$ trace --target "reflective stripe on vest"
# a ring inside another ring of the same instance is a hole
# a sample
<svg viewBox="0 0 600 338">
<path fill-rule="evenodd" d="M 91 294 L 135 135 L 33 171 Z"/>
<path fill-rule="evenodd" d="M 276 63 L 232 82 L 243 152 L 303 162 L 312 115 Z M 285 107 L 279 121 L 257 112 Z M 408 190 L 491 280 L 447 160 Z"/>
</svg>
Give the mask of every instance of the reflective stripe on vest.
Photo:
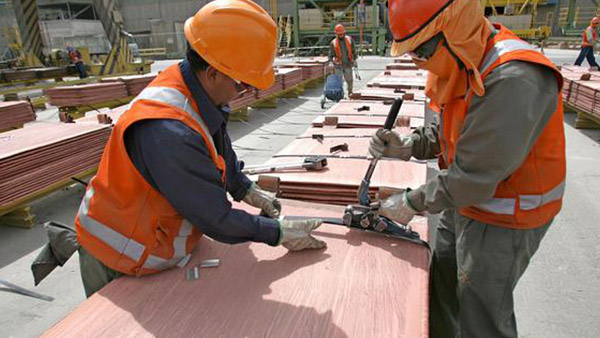
<svg viewBox="0 0 600 338">
<path fill-rule="evenodd" d="M 143 244 L 125 236 L 102 223 L 94 219 L 88 215 L 90 201 L 94 194 L 94 188 L 90 181 L 89 187 L 81 204 L 78 213 L 80 223 L 85 230 L 109 246 L 120 254 L 124 255 L 136 262 L 139 262 L 146 248 Z M 186 246 L 187 240 L 192 233 L 192 227 L 191 223 L 184 219 L 179 228 L 178 236 L 174 238 L 173 243 L 174 253 L 172 259 L 166 259 L 149 254 L 142 268 L 157 270 L 162 270 L 176 266 L 184 267 L 191 258 L 191 254 L 186 254 Z"/>
<path fill-rule="evenodd" d="M 499 57 L 507 53 L 515 51 L 526 50 L 537 51 L 535 47 L 524 41 L 511 39 L 512 40 L 503 40 L 496 43 L 494 45 L 486 55 L 480 69 L 480 74 L 485 74 L 486 71 L 497 61 Z"/>
<path fill-rule="evenodd" d="M 494 63 L 503 55 L 510 52 L 529 50 L 534 51 L 538 50 L 525 41 L 512 39 L 510 40 L 503 40 L 496 43 L 494 45 L 486 55 L 480 69 L 480 74 L 485 74 Z M 532 210 L 546 204 L 563 198 L 565 187 L 565 181 L 563 181 L 549 191 L 540 195 L 519 195 L 519 208 L 522 210 Z M 477 208 L 493 213 L 505 215 L 515 215 L 516 198 L 492 198 L 484 203 L 476 205 Z"/>
<path fill-rule="evenodd" d="M 218 153 L 215 145 L 208 128 L 200 116 L 189 103 L 188 98 L 178 90 L 168 87 L 152 86 L 154 87 L 147 87 L 135 98 L 131 102 L 128 107 L 128 109 L 136 102 L 139 100 L 146 100 L 158 102 L 173 106 L 188 113 L 200 126 L 209 141 L 210 145 L 214 152 L 214 155 Z"/>
<path fill-rule="evenodd" d="M 541 195 L 519 195 L 519 202 L 520 210 L 532 210 L 554 201 L 562 199 L 565 188 L 565 180 L 548 192 Z M 515 213 L 516 199 L 510 198 L 493 198 L 486 202 L 476 205 L 477 208 L 498 214 L 509 215 L 514 215 Z"/>
</svg>

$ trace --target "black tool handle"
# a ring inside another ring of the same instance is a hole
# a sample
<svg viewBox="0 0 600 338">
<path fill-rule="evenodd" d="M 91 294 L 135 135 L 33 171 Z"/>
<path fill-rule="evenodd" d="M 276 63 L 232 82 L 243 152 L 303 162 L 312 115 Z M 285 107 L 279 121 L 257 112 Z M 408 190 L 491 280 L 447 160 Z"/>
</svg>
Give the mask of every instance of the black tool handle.
<svg viewBox="0 0 600 338">
<path fill-rule="evenodd" d="M 391 107 L 387 117 L 384 125 L 384 129 L 391 130 L 394 126 L 396 120 L 398 116 L 400 110 L 403 103 L 403 100 L 400 98 L 396 98 L 393 103 Z"/>
</svg>

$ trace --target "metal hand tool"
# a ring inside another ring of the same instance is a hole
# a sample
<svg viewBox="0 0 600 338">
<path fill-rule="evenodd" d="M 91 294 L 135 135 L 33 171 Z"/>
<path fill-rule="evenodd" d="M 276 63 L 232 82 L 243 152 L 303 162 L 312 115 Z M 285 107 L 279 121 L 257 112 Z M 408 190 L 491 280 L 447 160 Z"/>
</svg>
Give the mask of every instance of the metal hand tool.
<svg viewBox="0 0 600 338">
<path fill-rule="evenodd" d="M 325 156 L 316 156 L 312 157 L 307 157 L 300 161 L 279 164 L 251 166 L 243 169 L 242 172 L 249 175 L 281 171 L 290 170 L 296 170 L 305 169 L 310 171 L 314 171 L 323 170 L 327 165 L 327 160 Z"/>
<path fill-rule="evenodd" d="M 43 295 L 36 292 L 32 291 L 11 283 L 5 280 L 1 279 L 0 280 L 0 290 L 5 287 L 8 291 L 12 292 L 31 297 L 47 301 L 53 301 L 54 298 L 49 296 Z"/>
<path fill-rule="evenodd" d="M 371 161 L 364 177 L 361 182 L 361 183 L 357 192 L 357 196 L 360 204 L 366 206 L 370 205 L 370 200 L 368 196 L 368 192 L 370 184 L 370 180 L 372 176 L 376 166 L 379 160 L 379 157 L 374 157 Z M 393 127 L 402 105 L 403 100 L 397 97 L 394 101 L 391 107 L 388 115 L 384 124 L 384 128 L 390 131 Z"/>
</svg>

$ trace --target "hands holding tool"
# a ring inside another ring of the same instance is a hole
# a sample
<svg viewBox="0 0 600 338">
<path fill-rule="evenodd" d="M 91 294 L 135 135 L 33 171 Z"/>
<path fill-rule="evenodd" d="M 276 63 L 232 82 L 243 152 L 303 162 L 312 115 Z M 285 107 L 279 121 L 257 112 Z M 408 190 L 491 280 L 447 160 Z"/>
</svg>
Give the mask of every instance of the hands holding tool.
<svg viewBox="0 0 600 338">
<path fill-rule="evenodd" d="M 370 154 L 375 157 L 380 157 L 395 158 L 407 161 L 412 157 L 412 147 L 415 140 L 410 136 L 403 136 L 393 131 L 382 128 L 380 128 L 372 137 L 369 148 Z"/>
<path fill-rule="evenodd" d="M 272 218 L 278 218 L 280 215 L 281 205 L 273 193 L 268 192 L 264 190 L 259 187 L 254 182 L 252 184 L 243 200 L 246 203 L 250 205 L 261 209 L 263 213 L 267 215 Z"/>
<path fill-rule="evenodd" d="M 407 225 L 418 212 L 411 204 L 410 200 L 408 198 L 408 188 L 406 191 L 400 194 L 393 195 L 381 201 L 374 203 L 379 205 L 378 213 L 383 216 L 387 217 L 403 225 Z"/>
<path fill-rule="evenodd" d="M 315 238 L 311 234 L 313 230 L 317 228 L 322 224 L 322 220 L 318 219 L 296 220 L 288 220 L 284 219 L 279 221 L 280 223 L 280 240 L 279 244 L 291 251 L 297 251 L 307 249 L 319 249 L 324 248 L 327 246 L 325 242 Z"/>
</svg>

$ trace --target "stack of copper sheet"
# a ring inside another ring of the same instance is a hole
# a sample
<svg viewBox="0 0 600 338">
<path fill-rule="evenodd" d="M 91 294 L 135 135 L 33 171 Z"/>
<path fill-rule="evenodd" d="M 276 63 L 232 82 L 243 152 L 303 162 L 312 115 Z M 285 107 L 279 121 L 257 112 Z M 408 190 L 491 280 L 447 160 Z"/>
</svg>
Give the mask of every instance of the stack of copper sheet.
<svg viewBox="0 0 600 338">
<path fill-rule="evenodd" d="M 563 100 L 573 107 L 586 113 L 600 117 L 600 74 L 593 72 L 589 72 L 587 68 L 572 66 L 563 66 L 561 70 L 564 79 L 563 92 Z"/>
<path fill-rule="evenodd" d="M 278 337 L 295 338 L 318 337 L 403 337 L 420 338 L 428 336 L 428 304 L 429 252 L 427 248 L 409 242 L 326 223 L 314 232 L 314 236 L 327 242 L 327 249 L 291 253 L 283 247 L 272 247 L 258 243 L 227 245 L 203 237 L 185 269 L 192 269 L 208 259 L 219 259 L 220 265 L 215 268 L 199 268 L 198 280 L 184 278 L 184 270 L 177 268 L 140 278 L 129 276 L 118 278 L 96 293 L 40 337 L 173 337 Z M 342 207 L 282 200 L 282 215 L 340 218 L 343 212 Z M 420 234 L 422 239 L 427 240 L 427 220 L 417 216 L 409 225 Z M 258 215 L 259 210 L 235 203 L 233 206 Z"/>
<path fill-rule="evenodd" d="M 323 76 L 325 72 L 325 68 L 324 64 L 320 63 L 303 63 L 299 62 L 297 63 L 287 64 L 278 66 L 281 68 L 302 68 L 302 80 L 304 81 L 309 80 Z"/>
<path fill-rule="evenodd" d="M 382 102 L 374 101 L 359 101 L 351 100 L 349 101 L 342 101 L 330 109 L 322 116 L 318 116 L 312 123 L 313 127 L 336 128 L 382 128 L 391 106 Z M 401 126 L 407 124 L 411 127 L 418 127 L 424 125 L 425 106 L 423 102 L 410 101 L 406 101 L 402 106 L 396 125 Z"/>
<path fill-rule="evenodd" d="M 50 104 L 61 107 L 82 106 L 125 98 L 128 96 L 126 85 L 122 82 L 114 82 L 112 83 L 102 83 L 59 87 L 47 89 L 44 90 L 45 95 L 47 96 Z"/>
<path fill-rule="evenodd" d="M 251 175 L 250 178 L 255 180 L 265 189 L 277 192 L 279 197 L 313 202 L 342 205 L 358 203 L 357 191 L 361 181 L 369 165 L 369 160 L 360 158 L 341 158 L 329 157 L 327 161 L 327 166 L 324 170 L 316 171 L 287 171 L 258 175 Z M 416 188 L 426 182 L 426 165 L 422 163 L 391 160 L 380 160 L 371 179 L 369 194 L 372 199 L 376 199 L 380 189 L 387 189 L 391 188 L 402 189 L 409 187 Z M 299 153 L 297 157 L 288 156 L 282 157 L 274 157 L 265 163 L 271 165 L 292 163 L 302 159 L 306 155 L 306 151 L 302 149 L 301 145 L 295 150 Z M 353 146 L 353 152 L 359 154 L 358 143 Z M 303 143 L 310 144 L 313 140 L 305 139 Z M 293 153 L 294 149 L 288 148 L 285 153 Z M 364 147 L 364 153 L 369 147 Z"/>
<path fill-rule="evenodd" d="M 20 127 L 24 124 L 35 120 L 36 116 L 30 103 L 26 101 L 12 101 L 8 102 L 0 102 L 0 131 L 13 128 Z"/>
<path fill-rule="evenodd" d="M 97 167 L 107 140 L 111 132 L 111 126 L 96 124 L 34 123 L 24 128 L 0 134 L 0 207 L 10 206 L 39 192 L 47 189 L 76 175 L 90 170 Z"/>
<path fill-rule="evenodd" d="M 325 170 L 319 171 L 300 170 L 265 174 L 251 177 L 266 189 L 276 192 L 283 198 L 323 203 L 343 205 L 357 202 L 356 192 L 369 164 L 367 154 L 370 138 L 377 127 L 382 127 L 391 108 L 391 104 L 375 101 L 342 100 L 312 122 L 314 126 L 276 154 L 267 164 L 272 165 L 294 163 L 311 156 L 326 156 L 328 164 Z M 391 160 L 383 160 L 379 163 L 371 182 L 370 192 L 371 198 L 376 198 L 381 189 L 387 190 L 392 189 L 400 190 L 408 187 L 415 188 L 426 182 L 426 165 L 422 163 Z M 399 117 L 410 117 L 410 126 L 423 125 L 425 110 L 424 103 L 407 101 L 403 104 Z M 397 131 L 403 134 L 411 133 L 409 128 L 397 126 Z M 332 118 L 337 119 L 334 125 L 326 122 Z"/>
<path fill-rule="evenodd" d="M 260 99 L 270 96 L 282 91 L 283 89 L 283 78 L 282 74 L 276 72 L 275 77 L 275 81 L 273 85 L 268 89 L 264 90 L 257 90 L 257 97 Z"/>
<path fill-rule="evenodd" d="M 302 68 L 277 68 L 277 73 L 282 75 L 282 79 L 283 89 L 287 89 L 292 87 L 302 82 Z"/>
<path fill-rule="evenodd" d="M 135 96 L 139 94 L 142 90 L 156 78 L 156 74 L 147 74 L 145 75 L 136 75 L 124 76 L 105 78 L 100 81 L 104 83 L 122 82 L 125 84 L 129 96 Z"/>
<path fill-rule="evenodd" d="M 412 63 L 401 63 L 393 62 L 395 63 L 388 64 L 386 67 L 387 70 L 416 70 L 418 69 L 416 65 Z"/>
<path fill-rule="evenodd" d="M 256 91 L 251 90 L 247 90 L 249 91 L 246 91 L 229 102 L 229 106 L 232 111 L 247 107 L 258 100 Z"/>
<path fill-rule="evenodd" d="M 379 76 L 370 81 L 367 85 L 369 87 L 377 87 L 399 89 L 413 89 L 424 90 L 425 88 L 427 76 L 403 77 Z"/>
<path fill-rule="evenodd" d="M 368 87 L 353 92 L 350 99 L 363 100 L 369 100 L 382 101 L 405 97 L 406 93 L 412 94 L 412 100 L 421 101 L 425 101 L 426 97 L 422 89 L 400 89 L 390 88 L 372 87 Z M 405 99 L 407 101 L 409 100 Z"/>
</svg>

